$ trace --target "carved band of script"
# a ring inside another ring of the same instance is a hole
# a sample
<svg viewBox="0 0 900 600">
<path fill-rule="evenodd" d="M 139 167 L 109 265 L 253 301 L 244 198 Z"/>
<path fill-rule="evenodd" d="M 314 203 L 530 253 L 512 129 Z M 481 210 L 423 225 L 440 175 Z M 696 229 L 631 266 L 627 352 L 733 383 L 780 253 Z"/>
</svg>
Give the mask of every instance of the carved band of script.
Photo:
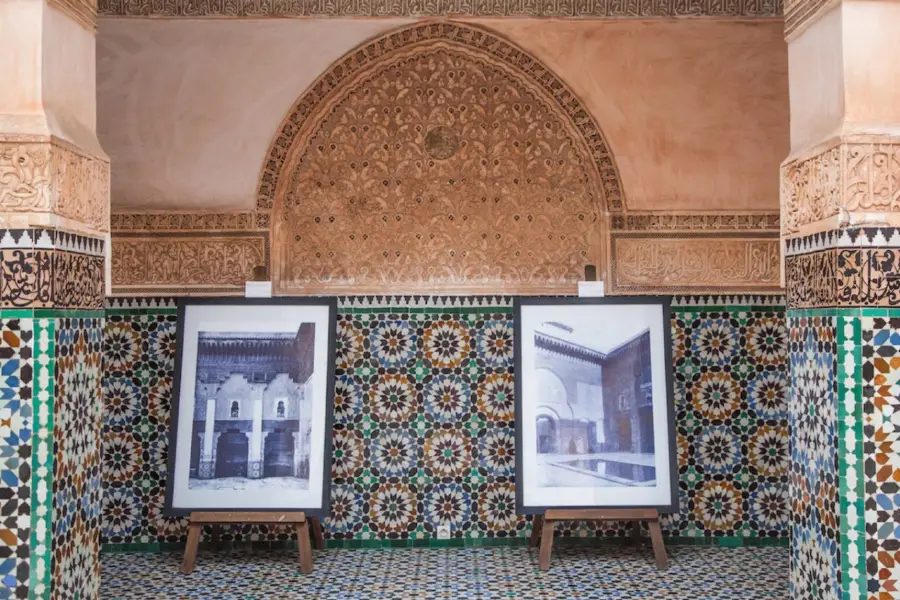
<svg viewBox="0 0 900 600">
<path fill-rule="evenodd" d="M 900 213 L 900 140 L 881 142 L 842 142 L 811 157 L 786 163 L 781 169 L 781 211 L 782 235 L 794 236 L 812 224 L 837 216 L 842 209 L 852 213 Z"/>
<path fill-rule="evenodd" d="M 126 237 L 121 235 L 112 237 L 112 283 L 114 287 L 156 287 L 176 290 L 199 286 L 219 286 L 226 285 L 241 286 L 251 278 L 254 266 L 268 266 L 267 241 L 264 235 L 191 237 Z"/>
<path fill-rule="evenodd" d="M 780 257 L 778 239 L 737 239 L 707 238 L 665 239 L 643 237 L 613 238 L 613 290 L 658 291 L 662 292 L 683 289 L 720 290 L 724 292 L 733 289 L 778 289 Z"/>
<path fill-rule="evenodd" d="M 831 249 L 786 258 L 786 280 L 789 308 L 849 307 L 853 306 L 894 307 L 900 305 L 900 248 L 855 248 L 851 249 Z"/>
</svg>

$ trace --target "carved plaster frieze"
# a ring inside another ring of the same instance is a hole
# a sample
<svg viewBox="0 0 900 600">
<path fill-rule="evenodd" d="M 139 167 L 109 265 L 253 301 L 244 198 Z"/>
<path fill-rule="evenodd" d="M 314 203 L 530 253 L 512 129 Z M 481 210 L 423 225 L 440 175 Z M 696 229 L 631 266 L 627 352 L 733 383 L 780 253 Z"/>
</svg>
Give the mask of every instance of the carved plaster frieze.
<svg viewBox="0 0 900 600">
<path fill-rule="evenodd" d="M 369 43 L 338 61 L 300 100 L 279 129 L 262 174 L 258 210 L 272 210 L 273 274 L 276 291 L 283 294 L 340 293 L 416 293 L 425 290 L 443 293 L 571 293 L 588 265 L 603 265 L 604 212 L 624 210 L 616 167 L 600 132 L 573 94 L 540 63 L 484 29 L 453 23 L 432 23 L 406 28 Z"/>
<path fill-rule="evenodd" d="M 163 295 L 168 294 L 193 295 L 228 293 L 241 293 L 245 282 L 252 279 L 254 267 L 265 267 L 268 272 L 269 258 L 269 245 L 267 232 L 223 232 L 215 233 L 172 232 L 163 234 L 140 233 L 114 233 L 112 239 L 112 292 L 121 295 Z"/>
<path fill-rule="evenodd" d="M 862 215 L 881 215 L 886 221 L 900 217 L 900 139 L 894 138 L 884 139 L 870 138 L 866 139 L 846 139 L 808 156 L 784 162 L 781 169 L 781 210 L 782 236 L 789 237 L 807 234 L 820 229 L 831 229 L 845 226 Z"/>
<path fill-rule="evenodd" d="M 111 229 L 115 232 L 128 232 L 145 231 L 150 232 L 171 231 L 192 232 L 209 231 L 242 231 L 269 230 L 269 214 L 265 212 L 247 211 L 245 212 L 211 213 L 202 212 L 196 213 L 112 213 L 111 218 Z"/>
<path fill-rule="evenodd" d="M 428 17 L 451 16 L 588 18 L 599 19 L 656 18 L 774 18 L 782 16 L 782 0 L 737 0 L 730 2 L 713 2 L 706 0 L 674 0 L 622 2 L 611 0 L 514 0 L 510 1 L 488 0 L 448 0 L 441 2 L 424 3 L 413 0 L 239 0 L 178 1 L 174 0 L 99 0 L 99 11 L 101 15 L 143 17 L 232 17 L 236 18 L 283 17 Z"/>
<path fill-rule="evenodd" d="M 657 231 L 662 232 L 685 231 L 779 231 L 779 213 L 747 213 L 745 214 L 640 214 L 616 215 L 611 218 L 611 226 L 612 230 L 631 231 Z"/>
<path fill-rule="evenodd" d="M 96 32 L 97 6 L 97 0 L 48 0 L 48 5 L 61 11 L 74 21 L 86 29 L 92 32 Z"/>
<path fill-rule="evenodd" d="M 402 109 L 408 122 L 418 110 L 415 101 L 426 101 L 432 104 L 443 99 L 429 96 L 423 86 L 432 76 L 420 72 L 423 64 L 402 65 L 403 58 L 413 64 L 416 56 L 443 57 L 439 76 L 448 74 L 448 60 L 469 65 L 469 71 L 480 65 L 485 67 L 484 73 L 498 78 L 524 101 L 512 107 L 511 117 L 526 117 L 533 107 L 552 117 L 554 130 L 574 157 L 586 164 L 586 177 L 590 177 L 602 209 L 615 213 L 625 211 L 625 197 L 617 167 L 602 131 L 575 93 L 547 67 L 528 53 L 486 29 L 468 24 L 444 21 L 418 24 L 384 35 L 355 49 L 337 61 L 300 97 L 277 130 L 263 166 L 258 189 L 257 210 L 268 211 L 277 205 L 277 194 L 285 196 L 293 190 L 285 190 L 284 181 L 295 170 L 297 160 L 312 161 L 323 149 L 309 145 L 333 110 L 358 99 L 352 93 L 366 88 L 377 94 L 367 101 L 374 105 L 389 100 L 384 95 L 388 90 L 374 90 L 371 85 L 383 85 L 386 72 L 391 68 L 413 95 L 403 95 L 408 106 L 376 106 L 380 109 Z M 469 122 L 479 116 L 480 89 L 469 86 L 473 96 L 463 99 L 474 112 L 464 114 L 435 110 L 427 117 L 421 112 L 421 145 L 432 161 L 448 160 L 435 157 L 424 145 L 426 136 L 436 127 Z M 502 136 L 513 137 L 512 127 L 493 127 L 480 136 L 495 134 L 497 146 Z M 491 84 L 484 89 L 497 102 L 503 91 Z M 472 142 L 460 137 L 460 151 L 473 153 Z M 362 169 L 362 160 L 352 163 L 364 174 L 375 169 Z M 515 146 L 515 150 L 523 154 L 527 149 Z M 427 77 L 416 84 L 416 75 Z M 402 148 L 407 155 L 412 148 Z M 370 128 L 364 133 L 377 133 Z M 459 131 L 450 131 L 458 137 Z"/>
<path fill-rule="evenodd" d="M 33 136 L 20 136 L 0 135 L 0 216 L 10 220 L 14 215 L 35 222 L 51 217 L 56 225 L 90 234 L 109 232 L 110 166 L 107 158 L 93 156 L 57 138 L 37 138 Z"/>
<path fill-rule="evenodd" d="M 685 293 L 714 292 L 718 293 L 779 292 L 780 266 L 780 252 L 777 234 L 756 233 L 706 234 L 678 234 L 668 237 L 642 233 L 619 233 L 614 231 L 611 236 L 609 294 Z"/>
</svg>

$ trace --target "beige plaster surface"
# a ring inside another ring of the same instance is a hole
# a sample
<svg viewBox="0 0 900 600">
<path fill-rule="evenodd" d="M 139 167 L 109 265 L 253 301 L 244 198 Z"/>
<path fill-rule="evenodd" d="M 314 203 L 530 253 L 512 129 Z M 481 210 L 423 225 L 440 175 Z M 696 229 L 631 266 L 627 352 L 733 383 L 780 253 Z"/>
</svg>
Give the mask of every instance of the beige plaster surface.
<svg viewBox="0 0 900 600">
<path fill-rule="evenodd" d="M 843 32 L 845 97 L 847 133 L 900 133 L 900 52 L 900 0 L 852 0 L 843 4 L 841 8 L 844 24 Z"/>
<path fill-rule="evenodd" d="M 560 21 L 549 24 L 523 20 L 497 20 L 485 22 L 537 56 L 558 73 L 584 101 L 609 141 L 622 178 L 629 210 L 777 210 L 779 194 L 779 166 L 789 149 L 789 118 L 787 50 L 781 22 L 744 23 L 699 21 L 613 22 Z"/>
<path fill-rule="evenodd" d="M 840 42 L 842 25 L 840 5 L 820 18 L 790 43 L 788 48 L 790 77 L 790 120 L 791 152 L 800 151 L 839 133 L 844 117 L 844 87 L 843 48 Z"/>
<path fill-rule="evenodd" d="M 629 210 L 776 210 L 778 205 L 778 167 L 789 149 L 787 54 L 781 22 L 592 22 L 513 19 L 476 21 L 504 35 L 541 59 L 575 90 L 598 121 L 614 153 L 624 185 Z M 403 20 L 348 20 L 168 21 L 102 19 L 98 39 L 98 102 L 100 139 L 113 160 L 113 209 L 220 210 L 253 208 L 261 165 L 276 129 L 294 102 L 330 63 L 366 39 L 408 22 Z"/>
<path fill-rule="evenodd" d="M 0 3 L 0 72 L 3 82 L 0 86 L 0 132 L 41 135 L 54 135 L 97 155 L 102 155 L 95 133 L 96 121 L 96 64 L 94 35 L 56 9 L 48 7 L 42 0 L 6 0 Z"/>
<path fill-rule="evenodd" d="M 819 18 L 789 44 L 791 124 L 791 155 L 802 155 L 810 148 L 841 135 L 860 134 L 900 134 L 900 72 L 896 57 L 900 55 L 900 0 L 843 0 L 841 4 Z"/>
<path fill-rule="evenodd" d="M 259 174 L 269 146 L 282 120 L 306 88 L 334 61 L 366 39 L 407 22 L 400 20 L 226 20 L 216 21 L 100 19 L 98 41 L 98 82 L 99 136 L 112 160 L 112 200 L 114 209 L 221 210 L 252 209 L 255 205 Z"/>
</svg>

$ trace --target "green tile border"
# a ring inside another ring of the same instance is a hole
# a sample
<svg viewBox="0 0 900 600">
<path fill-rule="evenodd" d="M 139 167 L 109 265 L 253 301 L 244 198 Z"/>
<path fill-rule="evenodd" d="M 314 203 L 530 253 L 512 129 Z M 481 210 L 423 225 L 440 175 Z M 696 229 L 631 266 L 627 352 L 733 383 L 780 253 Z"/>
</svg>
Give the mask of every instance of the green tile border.
<svg viewBox="0 0 900 600">
<path fill-rule="evenodd" d="M 91 310 L 81 309 L 65 309 L 52 308 L 48 309 L 34 309 L 34 318 L 103 318 L 106 312 L 102 309 Z"/>
<path fill-rule="evenodd" d="M 31 533 L 30 598 L 37 599 L 50 598 L 52 563 L 52 479 L 54 454 L 52 436 L 54 427 L 55 371 L 55 321 L 51 318 L 34 318 L 34 387 L 33 402 L 34 428 L 32 440 L 32 472 Z"/>
<path fill-rule="evenodd" d="M 34 318 L 34 309 L 4 308 L 0 308 L 0 318 L 8 319 L 9 318 Z"/>
<path fill-rule="evenodd" d="M 359 540 L 327 539 L 326 549 L 374 549 L 476 547 L 523 547 L 528 545 L 528 537 L 508 537 L 506 538 L 463 538 L 441 539 L 426 538 L 422 539 L 385 540 L 381 539 Z M 746 547 L 780 547 L 785 548 L 789 546 L 789 537 L 748 538 L 734 537 L 699 538 L 681 537 L 665 537 L 665 544 L 672 546 L 697 546 L 731 548 Z M 184 543 L 134 543 L 130 544 L 104 544 L 101 549 L 101 553 L 158 552 L 180 552 L 184 550 Z M 587 538 L 573 537 L 556 537 L 553 543 L 557 546 L 600 547 L 618 546 L 627 547 L 631 544 L 629 536 Z M 296 541 L 263 542 L 226 542 L 221 544 L 220 548 L 287 549 L 296 549 Z M 643 546 L 650 550 L 649 538 L 644 537 Z M 203 544 L 204 549 L 209 548 L 208 544 Z"/>
</svg>

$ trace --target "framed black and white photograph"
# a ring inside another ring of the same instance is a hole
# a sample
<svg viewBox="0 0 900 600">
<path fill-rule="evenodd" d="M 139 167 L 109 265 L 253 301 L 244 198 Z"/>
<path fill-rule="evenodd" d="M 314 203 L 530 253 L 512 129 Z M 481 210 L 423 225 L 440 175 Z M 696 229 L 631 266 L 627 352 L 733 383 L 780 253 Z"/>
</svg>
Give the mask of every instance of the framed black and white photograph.
<svg viewBox="0 0 900 600">
<path fill-rule="evenodd" d="M 671 344 L 669 299 L 652 297 L 611 297 L 603 298 L 522 298 L 515 304 L 516 435 L 517 511 L 526 514 L 540 513 L 549 508 L 655 508 L 666 514 L 677 510 L 677 470 L 675 458 L 673 404 L 671 390 Z"/>
<path fill-rule="evenodd" d="M 316 298 L 236 299 L 192 299 L 179 302 L 178 331 L 166 507 L 168 515 L 185 515 L 193 511 L 243 511 L 292 510 L 323 517 L 328 514 L 333 403 L 336 300 Z"/>
</svg>

